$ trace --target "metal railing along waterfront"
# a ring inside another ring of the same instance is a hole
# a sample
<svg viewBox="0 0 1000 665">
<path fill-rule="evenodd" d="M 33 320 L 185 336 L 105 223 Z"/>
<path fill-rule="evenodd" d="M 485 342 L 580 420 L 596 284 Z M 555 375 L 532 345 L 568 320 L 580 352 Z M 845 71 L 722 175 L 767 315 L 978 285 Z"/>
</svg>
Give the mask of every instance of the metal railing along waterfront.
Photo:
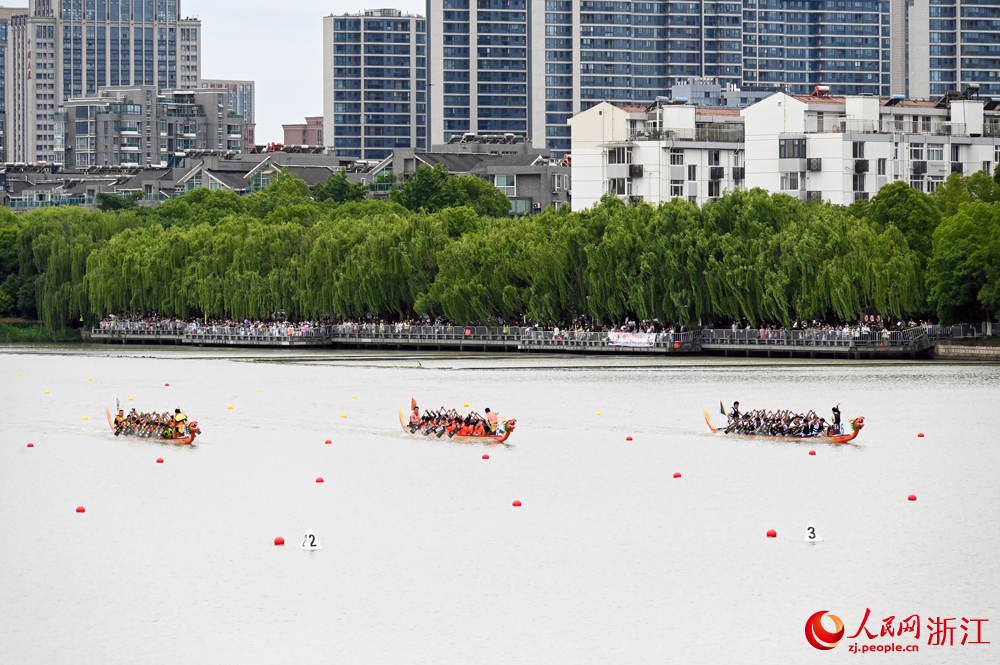
<svg viewBox="0 0 1000 665">
<path fill-rule="evenodd" d="M 863 331 L 859 329 L 851 330 L 780 330 L 758 329 L 743 330 L 719 329 L 701 330 L 701 341 L 703 346 L 718 345 L 778 347 L 784 348 L 795 347 L 840 347 L 873 349 L 877 348 L 908 347 L 917 345 L 921 339 L 927 339 L 927 331 L 922 326 L 901 330 Z"/>
</svg>

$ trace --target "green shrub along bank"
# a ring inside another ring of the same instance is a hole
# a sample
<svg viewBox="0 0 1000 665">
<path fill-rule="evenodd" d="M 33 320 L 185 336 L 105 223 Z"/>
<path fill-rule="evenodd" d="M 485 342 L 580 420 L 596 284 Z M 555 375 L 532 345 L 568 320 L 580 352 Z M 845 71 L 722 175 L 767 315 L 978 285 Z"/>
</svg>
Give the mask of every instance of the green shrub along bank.
<svg viewBox="0 0 1000 665">
<path fill-rule="evenodd" d="M 156 312 L 164 316 L 268 319 L 277 311 L 293 319 L 333 316 L 342 318 L 440 316 L 464 323 L 525 316 L 542 324 L 564 323 L 586 315 L 603 324 L 628 318 L 689 325 L 732 322 L 789 324 L 798 319 L 854 320 L 868 312 L 897 317 L 939 317 L 943 323 L 981 321 L 1000 311 L 1000 187 L 986 172 L 967 177 L 954 174 L 930 196 L 899 182 L 885 187 L 873 198 L 845 208 L 756 190 L 732 192 L 702 207 L 677 199 L 659 206 L 629 205 L 610 195 L 588 211 L 550 210 L 531 217 L 507 218 L 507 199 L 484 180 L 425 169 L 382 201 L 361 198 L 362 191 L 335 177 L 312 193 L 302 181 L 284 174 L 265 190 L 246 197 L 202 188 L 153 208 L 109 205 L 106 211 L 51 207 L 19 216 L 0 210 L 0 315 L 42 319 L 49 333 L 95 322 L 108 314 Z"/>
<path fill-rule="evenodd" d="M 0 322 L 0 343 L 41 342 L 65 342 L 80 341 L 81 335 L 79 329 L 66 329 L 51 331 L 39 323 L 12 323 Z"/>
</svg>

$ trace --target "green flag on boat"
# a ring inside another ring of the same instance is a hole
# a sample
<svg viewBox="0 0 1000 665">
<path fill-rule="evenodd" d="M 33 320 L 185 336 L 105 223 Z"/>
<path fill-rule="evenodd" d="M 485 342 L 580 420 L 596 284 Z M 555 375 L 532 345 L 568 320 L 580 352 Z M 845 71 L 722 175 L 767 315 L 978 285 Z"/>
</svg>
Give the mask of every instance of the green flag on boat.
<svg viewBox="0 0 1000 665">
<path fill-rule="evenodd" d="M 720 400 L 720 412 L 724 417 L 726 414 L 726 412 L 722 402 Z"/>
</svg>

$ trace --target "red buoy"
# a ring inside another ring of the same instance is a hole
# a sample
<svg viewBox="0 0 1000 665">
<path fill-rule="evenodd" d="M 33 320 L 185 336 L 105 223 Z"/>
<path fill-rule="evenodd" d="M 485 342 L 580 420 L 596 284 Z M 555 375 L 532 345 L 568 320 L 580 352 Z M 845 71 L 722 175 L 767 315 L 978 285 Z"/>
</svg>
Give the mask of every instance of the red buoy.
<svg viewBox="0 0 1000 665">
<path fill-rule="evenodd" d="M 918 433 L 918 438 L 924 438 L 924 433 Z"/>
<path fill-rule="evenodd" d="M 676 471 L 673 475 L 673 478 L 682 478 L 681 473 L 677 472 Z"/>
<path fill-rule="evenodd" d="M 85 512 L 85 508 L 83 506 L 79 506 L 76 508 L 76 512 L 79 513 L 83 513 Z"/>
<path fill-rule="evenodd" d="M 626 439 L 626 441 L 631 441 L 634 439 L 630 436 L 627 436 Z"/>
<path fill-rule="evenodd" d="M 490 459 L 489 455 L 487 454 L 483 454 L 482 457 L 482 459 L 486 460 Z"/>
<path fill-rule="evenodd" d="M 327 440 L 326 439 L 325 444 L 332 444 L 332 441 L 331 440 Z"/>
<path fill-rule="evenodd" d="M 317 477 L 315 482 L 318 483 L 323 483 L 324 481 L 325 480 L 321 477 Z"/>
<path fill-rule="evenodd" d="M 810 450 L 808 454 L 811 455 L 816 455 L 816 452 L 814 450 Z"/>
<path fill-rule="evenodd" d="M 161 458 L 157 458 L 156 461 L 156 463 L 161 464 L 165 461 Z"/>
<path fill-rule="evenodd" d="M 916 497 L 913 493 L 908 496 L 908 500 L 911 501 L 916 501 Z"/>
<path fill-rule="evenodd" d="M 169 387 L 170 384 L 169 383 L 165 383 L 165 386 L 168 387 Z"/>
<path fill-rule="evenodd" d="M 274 539 L 274 545 L 277 546 L 283 546 L 285 543 L 284 538 L 279 536 Z"/>
<path fill-rule="evenodd" d="M 34 447 L 34 444 L 32 443 L 28 443 L 27 446 L 29 448 Z"/>
<path fill-rule="evenodd" d="M 767 532 L 766 536 L 769 538 L 776 538 L 777 535 L 775 530 L 770 528 Z"/>
<path fill-rule="evenodd" d="M 515 507 L 519 507 L 522 505 L 520 500 L 515 500 L 512 505 Z"/>
</svg>

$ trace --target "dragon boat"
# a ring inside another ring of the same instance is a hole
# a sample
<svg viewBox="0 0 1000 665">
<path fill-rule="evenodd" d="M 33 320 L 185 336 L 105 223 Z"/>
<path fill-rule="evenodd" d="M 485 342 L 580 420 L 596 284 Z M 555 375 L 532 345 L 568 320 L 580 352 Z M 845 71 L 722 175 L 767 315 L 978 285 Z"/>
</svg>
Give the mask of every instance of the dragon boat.
<svg viewBox="0 0 1000 665">
<path fill-rule="evenodd" d="M 506 441 L 514 430 L 516 425 L 516 420 L 512 419 L 506 422 L 508 426 L 503 434 L 491 435 L 461 435 L 457 434 L 448 436 L 447 432 L 440 434 L 431 433 L 419 428 L 411 427 L 408 423 L 404 414 L 402 407 L 399 407 L 399 420 L 402 427 L 405 432 L 415 436 L 433 436 L 436 438 L 443 438 L 447 435 L 449 439 L 455 440 L 470 441 L 479 441 L 491 443 L 502 443 Z"/>
<path fill-rule="evenodd" d="M 144 438 L 165 443 L 171 443 L 179 445 L 188 445 L 192 444 L 196 437 L 201 431 L 198 427 L 198 421 L 192 421 L 186 426 L 187 435 L 183 437 L 165 437 L 160 435 L 144 437 L 136 433 L 127 433 L 123 431 L 120 435 L 124 436 L 138 438 Z M 109 408 L 106 407 L 106 413 L 108 422 L 112 432 L 115 432 L 114 420 Z"/>
<path fill-rule="evenodd" d="M 864 417 L 860 416 L 849 420 L 853 430 L 849 434 L 837 435 L 823 435 L 807 437 L 799 436 L 781 436 L 737 433 L 738 432 L 726 432 L 724 428 L 720 429 L 714 426 L 708 410 L 704 408 L 704 415 L 706 423 L 713 433 L 717 434 L 747 438 L 757 438 L 779 440 L 814 441 L 836 444 L 845 444 L 854 440 L 860 433 L 864 425 Z"/>
</svg>

